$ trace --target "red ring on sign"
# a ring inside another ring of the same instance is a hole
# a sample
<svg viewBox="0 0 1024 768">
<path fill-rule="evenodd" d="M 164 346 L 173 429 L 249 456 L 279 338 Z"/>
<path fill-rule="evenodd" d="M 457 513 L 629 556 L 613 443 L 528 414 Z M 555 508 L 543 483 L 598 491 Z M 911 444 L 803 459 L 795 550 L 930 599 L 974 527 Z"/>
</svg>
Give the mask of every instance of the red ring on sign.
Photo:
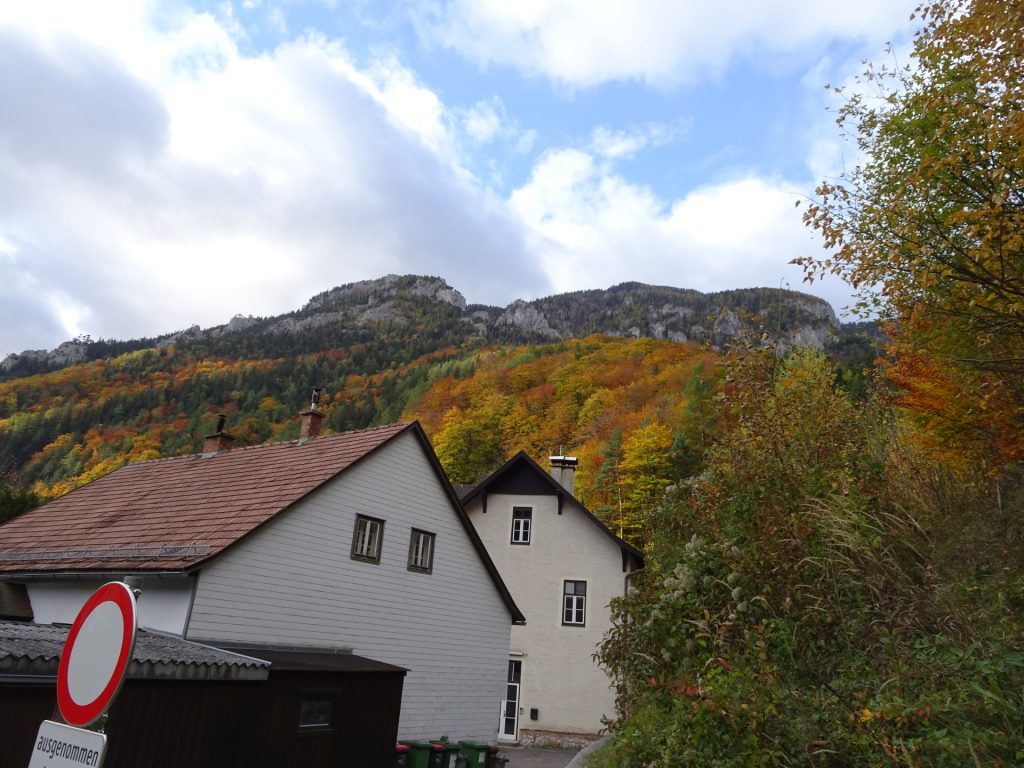
<svg viewBox="0 0 1024 768">
<path fill-rule="evenodd" d="M 61 715 L 70 726 L 83 727 L 95 722 L 107 710 L 120 689 L 132 658 L 137 626 L 136 604 L 134 594 L 128 586 L 120 582 L 111 582 L 102 586 L 90 596 L 78 614 L 71 628 L 60 658 L 57 682 L 57 701 Z M 93 701 L 78 705 L 71 696 L 68 679 L 71 659 L 75 643 L 82 628 L 94 610 L 105 602 L 112 602 L 120 610 L 123 629 L 118 657 L 109 680 L 100 693 Z"/>
</svg>

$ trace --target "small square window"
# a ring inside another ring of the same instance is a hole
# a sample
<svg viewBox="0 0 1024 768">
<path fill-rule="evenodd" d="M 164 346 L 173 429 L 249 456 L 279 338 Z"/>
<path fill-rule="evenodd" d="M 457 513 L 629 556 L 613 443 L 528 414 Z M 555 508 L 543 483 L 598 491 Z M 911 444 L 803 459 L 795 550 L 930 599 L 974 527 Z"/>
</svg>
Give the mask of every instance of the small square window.
<svg viewBox="0 0 1024 768">
<path fill-rule="evenodd" d="M 567 625 L 585 625 L 585 616 L 587 585 L 587 581 L 572 581 L 566 580 L 564 584 L 563 595 L 563 611 L 562 624 Z"/>
<path fill-rule="evenodd" d="M 327 696 L 312 695 L 304 696 L 300 702 L 298 725 L 300 731 L 329 730 L 333 726 L 334 706 L 333 697 Z"/>
<path fill-rule="evenodd" d="M 532 517 L 532 508 L 518 507 L 514 507 L 513 512 L 511 544 L 530 544 L 531 537 Z"/>
<path fill-rule="evenodd" d="M 431 573 L 434 549 L 435 534 L 416 529 L 412 529 L 409 552 L 408 569 L 425 573 Z"/>
<path fill-rule="evenodd" d="M 351 554 L 353 559 L 376 563 L 380 562 L 381 547 L 384 521 L 357 514 Z"/>
</svg>

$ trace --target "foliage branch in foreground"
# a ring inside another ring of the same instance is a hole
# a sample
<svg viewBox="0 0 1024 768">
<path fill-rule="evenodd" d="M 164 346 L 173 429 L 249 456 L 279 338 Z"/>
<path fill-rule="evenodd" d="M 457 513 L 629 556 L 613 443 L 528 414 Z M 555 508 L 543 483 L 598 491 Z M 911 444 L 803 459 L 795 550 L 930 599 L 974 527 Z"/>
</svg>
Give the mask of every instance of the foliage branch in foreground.
<svg viewBox="0 0 1024 768">
<path fill-rule="evenodd" d="M 862 161 L 836 181 L 823 182 L 804 214 L 805 223 L 820 232 L 831 255 L 798 259 L 810 280 L 826 273 L 837 274 L 861 290 L 861 310 L 878 312 L 894 321 L 895 360 L 892 377 L 908 395 L 921 423 L 958 436 L 958 443 L 1001 464 L 1024 457 L 1024 284 L 1024 5 L 1018 0 L 948 0 L 920 6 L 916 12 L 922 20 L 909 65 L 868 69 L 839 111 L 838 124 L 856 142 Z M 936 408 L 935 392 L 951 386 L 946 403 Z"/>
<path fill-rule="evenodd" d="M 972 486 L 956 481 L 905 441 L 902 428 L 878 405 L 857 406 L 833 386 L 833 371 L 821 354 L 801 350 L 782 362 L 751 351 L 732 360 L 721 404 L 729 424 L 709 452 L 704 473 L 670 492 L 651 518 L 653 541 L 646 570 L 636 580 L 636 590 L 613 604 L 613 626 L 597 656 L 617 683 L 619 716 L 612 726 L 617 736 L 589 765 L 634 768 L 657 766 L 1010 766 L 1024 761 L 1024 657 L 1019 650 L 1024 582 L 1020 559 L 1002 540 L 1020 541 L 1020 493 L 997 525 L 976 513 L 990 504 L 987 482 Z"/>
</svg>

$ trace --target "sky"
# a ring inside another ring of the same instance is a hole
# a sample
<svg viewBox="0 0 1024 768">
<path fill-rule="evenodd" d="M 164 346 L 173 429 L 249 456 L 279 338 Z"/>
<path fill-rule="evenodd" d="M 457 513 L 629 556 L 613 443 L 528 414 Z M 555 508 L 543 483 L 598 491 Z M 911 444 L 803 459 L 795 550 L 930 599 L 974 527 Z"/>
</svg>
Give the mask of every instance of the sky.
<svg viewBox="0 0 1024 768">
<path fill-rule="evenodd" d="M 835 279 L 808 285 L 790 259 L 823 253 L 818 236 L 802 224 L 799 204 L 857 160 L 856 149 L 835 126 L 836 85 L 853 85 L 865 59 L 885 61 L 888 42 L 900 51 L 912 41 L 914 0 L 629 0 L 308 0 L 0 1 L 0 354 L 53 347 L 72 337 L 136 338 L 225 323 L 235 314 L 268 316 L 300 308 L 313 295 L 334 286 L 393 273 L 439 275 L 472 302 L 492 305 L 632 281 L 702 290 L 782 285 L 826 298 L 839 313 L 852 302 L 850 288 Z"/>
</svg>

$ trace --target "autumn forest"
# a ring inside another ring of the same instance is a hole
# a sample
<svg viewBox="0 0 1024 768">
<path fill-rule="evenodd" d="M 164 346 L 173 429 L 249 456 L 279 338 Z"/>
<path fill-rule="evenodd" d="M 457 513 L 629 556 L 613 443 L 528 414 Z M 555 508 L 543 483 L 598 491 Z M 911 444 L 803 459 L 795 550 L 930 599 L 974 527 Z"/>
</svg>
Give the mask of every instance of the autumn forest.
<svg viewBox="0 0 1024 768">
<path fill-rule="evenodd" d="M 672 341 L 645 333 L 522 340 L 474 332 L 450 306 L 410 292 L 388 300 L 405 314 L 366 322 L 316 325 L 292 335 L 251 329 L 231 336 L 160 344 L 96 342 L 85 362 L 37 372 L 23 370 L 0 381 L 0 521 L 131 462 L 195 452 L 223 412 L 227 431 L 246 444 L 295 438 L 312 386 L 322 387 L 326 430 L 337 431 L 418 418 L 453 483 L 474 483 L 521 449 L 543 463 L 552 452 L 578 456 L 577 495 L 609 528 L 645 552 L 648 562 L 630 594 L 612 604 L 614 627 L 596 654 L 616 684 L 615 735 L 589 763 L 596 768 L 671 766 L 1024 766 L 1024 6 L 1016 0 L 947 0 L 920 7 L 912 63 L 868 65 L 860 83 L 845 90 L 837 124 L 861 158 L 841 178 L 824 182 L 803 209 L 804 221 L 828 246 L 828 257 L 796 259 L 811 281 L 833 273 L 861 290 L 861 320 L 816 348 L 783 343 L 782 302 L 767 290 L 757 300 L 775 313 L 767 324 L 750 323 L 726 343 Z M 594 313 L 562 298 L 547 304 L 567 316 Z"/>
</svg>

